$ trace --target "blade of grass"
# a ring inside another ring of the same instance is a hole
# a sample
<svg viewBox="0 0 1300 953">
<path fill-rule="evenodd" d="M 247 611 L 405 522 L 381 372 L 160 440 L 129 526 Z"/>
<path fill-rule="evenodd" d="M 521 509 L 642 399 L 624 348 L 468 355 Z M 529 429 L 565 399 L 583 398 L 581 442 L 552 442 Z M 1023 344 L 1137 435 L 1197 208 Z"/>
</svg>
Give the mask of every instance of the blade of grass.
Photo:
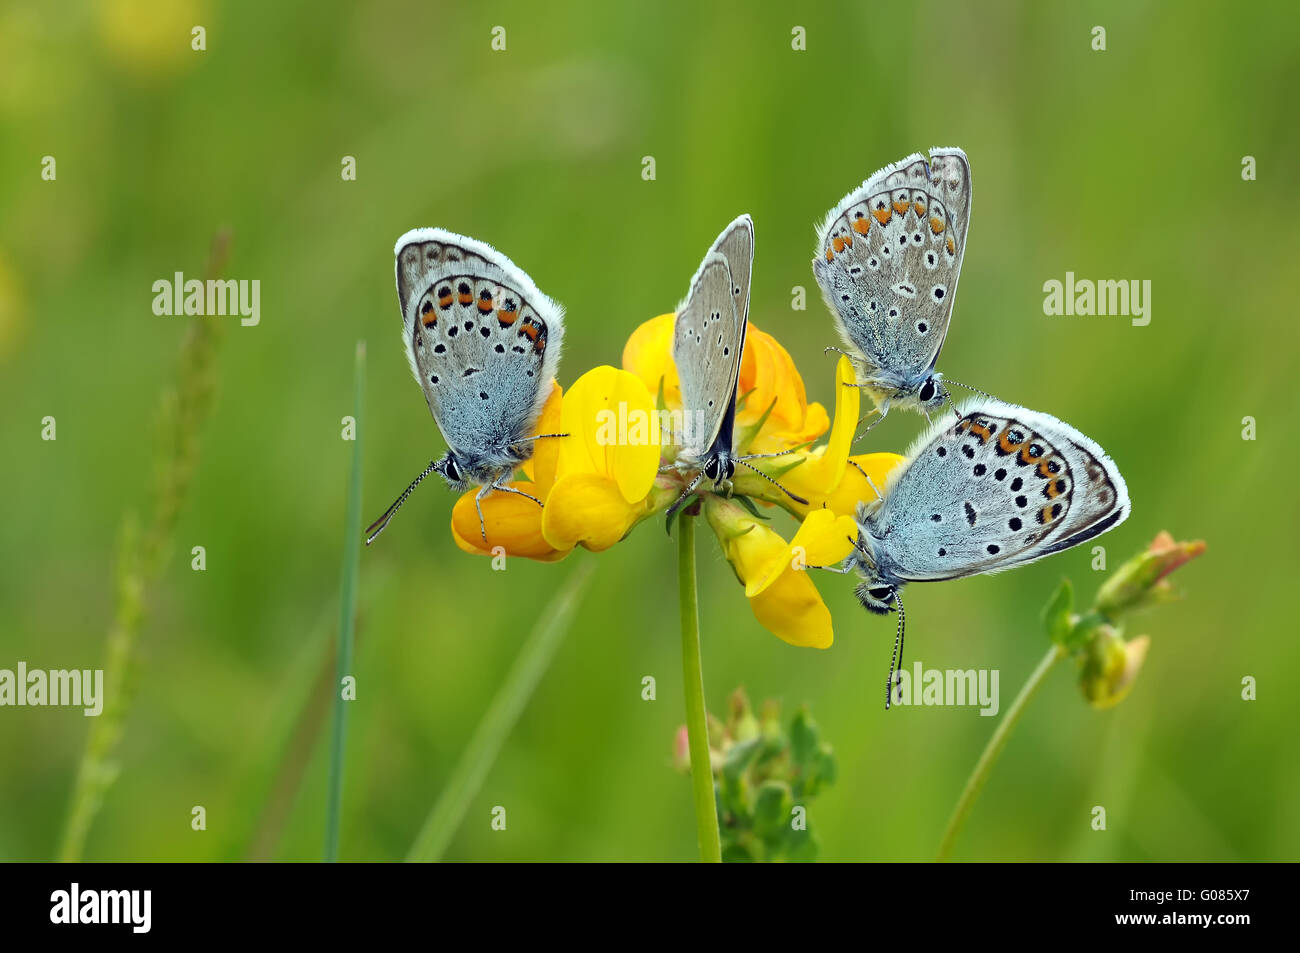
<svg viewBox="0 0 1300 953">
<path fill-rule="evenodd" d="M 347 705 L 342 692 L 343 679 L 351 674 L 353 655 L 356 598 L 361 534 L 362 441 L 364 432 L 365 341 L 358 341 L 356 348 L 354 382 L 354 434 L 351 472 L 346 510 L 341 586 L 337 660 L 329 776 L 328 780 L 324 858 L 325 862 L 335 862 L 338 858 L 346 730 Z"/>
<path fill-rule="evenodd" d="M 115 611 L 106 640 L 104 663 L 104 710 L 90 728 L 78 769 L 56 859 L 63 862 L 81 861 L 89 832 L 107 793 L 121 771 L 116 756 L 134 694 L 138 643 L 147 605 L 146 595 L 165 568 L 173 533 L 198 464 L 200 435 L 213 403 L 216 358 L 225 328 L 220 318 L 198 318 L 188 325 L 180 350 L 174 384 L 164 386 L 159 403 L 152 516 L 142 533 L 134 513 L 124 516 L 117 559 Z M 205 271 L 206 279 L 221 275 L 229 253 L 230 231 L 224 230 L 214 236 Z"/>
<path fill-rule="evenodd" d="M 440 859 L 514 726 L 567 632 L 594 569 L 594 564 L 588 561 L 576 569 L 543 613 L 494 697 L 427 818 L 406 858 L 408 862 L 435 862 Z"/>
</svg>

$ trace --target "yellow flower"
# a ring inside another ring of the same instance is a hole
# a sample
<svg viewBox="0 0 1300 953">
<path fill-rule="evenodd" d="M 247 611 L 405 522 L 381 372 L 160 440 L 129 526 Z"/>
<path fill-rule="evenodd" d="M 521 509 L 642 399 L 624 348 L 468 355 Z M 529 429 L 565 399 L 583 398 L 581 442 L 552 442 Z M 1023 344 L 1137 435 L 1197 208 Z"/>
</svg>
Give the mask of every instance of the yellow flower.
<svg viewBox="0 0 1300 953">
<path fill-rule="evenodd" d="M 833 644 L 832 618 L 805 567 L 839 564 L 852 550 L 857 530 L 853 519 L 820 509 L 808 515 L 790 542 L 733 502 L 712 495 L 705 499 L 702 510 L 741 582 L 758 622 L 774 634 L 792 645 L 825 648 Z"/>
</svg>

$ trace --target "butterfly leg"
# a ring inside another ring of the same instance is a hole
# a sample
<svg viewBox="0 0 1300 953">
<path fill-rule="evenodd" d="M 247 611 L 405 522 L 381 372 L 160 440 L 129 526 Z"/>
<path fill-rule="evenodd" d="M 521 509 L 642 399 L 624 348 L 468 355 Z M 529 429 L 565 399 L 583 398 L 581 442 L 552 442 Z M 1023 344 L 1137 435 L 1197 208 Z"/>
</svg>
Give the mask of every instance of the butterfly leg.
<svg viewBox="0 0 1300 953">
<path fill-rule="evenodd" d="M 481 506 L 481 500 L 489 493 L 494 490 L 519 495 L 531 500 L 540 506 L 544 505 L 540 499 L 526 492 L 498 481 L 494 481 L 483 486 L 475 496 L 475 503 L 480 525 L 481 535 L 485 543 L 487 541 L 484 517 Z"/>
<path fill-rule="evenodd" d="M 853 443 L 855 444 L 864 437 L 882 421 L 887 416 L 889 408 L 889 401 L 884 401 L 883 404 L 876 408 L 876 412 L 878 416 L 866 429 L 854 437 Z"/>
<path fill-rule="evenodd" d="M 815 565 L 808 564 L 803 567 L 806 570 L 821 570 L 838 574 L 843 575 L 851 573 L 853 570 L 852 566 L 846 565 L 837 566 Z"/>
<path fill-rule="evenodd" d="M 484 517 L 481 506 L 481 501 L 494 487 L 494 483 L 489 483 L 482 486 L 475 496 L 475 504 L 480 526 L 481 536 L 485 543 L 487 541 Z"/>
<path fill-rule="evenodd" d="M 490 488 L 504 492 L 511 493 L 522 496 L 538 504 L 539 507 L 544 506 L 543 502 L 538 498 L 526 492 L 512 486 L 501 484 L 493 484 Z"/>
</svg>

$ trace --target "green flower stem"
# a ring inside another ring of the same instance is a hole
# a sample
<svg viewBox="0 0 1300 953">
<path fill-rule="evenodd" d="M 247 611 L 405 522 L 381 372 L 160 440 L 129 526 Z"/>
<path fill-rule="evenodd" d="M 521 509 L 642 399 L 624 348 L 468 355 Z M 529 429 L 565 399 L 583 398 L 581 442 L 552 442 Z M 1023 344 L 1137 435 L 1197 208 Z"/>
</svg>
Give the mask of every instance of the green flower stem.
<svg viewBox="0 0 1300 953">
<path fill-rule="evenodd" d="M 366 353 L 364 341 L 358 341 L 355 354 L 354 393 L 355 431 L 352 450 L 351 473 L 346 507 L 336 674 L 333 687 L 334 704 L 327 800 L 324 862 L 334 862 L 338 859 L 347 713 L 348 702 L 342 698 L 342 683 L 344 678 L 352 674 L 356 596 L 361 535 L 362 440 L 365 424 L 363 415 Z"/>
<path fill-rule="evenodd" d="M 695 553 L 695 517 L 684 514 L 678 521 L 679 537 L 679 587 L 684 689 L 691 774 L 701 862 L 721 862 L 721 850 L 708 739 L 700 645 Z"/>
<path fill-rule="evenodd" d="M 988 742 L 966 784 L 949 821 L 939 849 L 937 860 L 942 861 L 949 859 L 954 842 L 1021 715 L 1051 669 L 1066 653 L 1064 647 L 1053 645 L 1024 684 Z"/>
</svg>

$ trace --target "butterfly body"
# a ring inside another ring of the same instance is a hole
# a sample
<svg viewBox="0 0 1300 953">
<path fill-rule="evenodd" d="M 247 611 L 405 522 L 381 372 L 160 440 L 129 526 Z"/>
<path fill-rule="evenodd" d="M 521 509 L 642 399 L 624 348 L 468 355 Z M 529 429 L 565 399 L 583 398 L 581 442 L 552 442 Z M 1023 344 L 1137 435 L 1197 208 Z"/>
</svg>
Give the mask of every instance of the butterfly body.
<svg viewBox="0 0 1300 953">
<path fill-rule="evenodd" d="M 921 411 L 935 410 L 950 397 L 935 366 L 947 332 L 966 241 L 971 201 L 971 179 L 968 161 L 960 148 L 934 149 L 928 158 L 915 153 L 876 172 L 832 209 L 818 228 L 818 254 L 813 260 L 813 272 L 855 368 L 859 385 L 871 395 L 882 415 L 892 406 Z"/>
</svg>

